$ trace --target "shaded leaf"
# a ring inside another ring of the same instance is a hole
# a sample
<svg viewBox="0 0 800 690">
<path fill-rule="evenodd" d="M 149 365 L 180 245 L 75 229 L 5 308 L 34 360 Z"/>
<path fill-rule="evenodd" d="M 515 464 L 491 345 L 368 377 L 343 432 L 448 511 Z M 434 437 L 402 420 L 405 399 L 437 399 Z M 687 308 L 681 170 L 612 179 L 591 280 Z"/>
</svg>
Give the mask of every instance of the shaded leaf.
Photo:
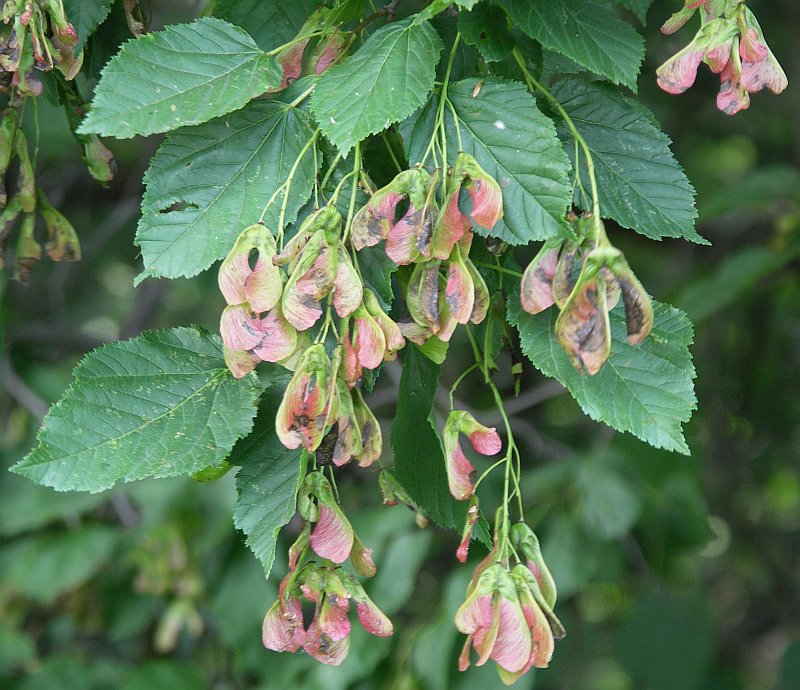
<svg viewBox="0 0 800 690">
<path fill-rule="evenodd" d="M 555 50 L 586 68 L 635 90 L 638 72 L 644 57 L 644 41 L 632 27 L 617 16 L 607 2 L 599 0 L 506 0 L 505 4 L 514 22 L 527 34 L 541 43 L 543 47 Z"/>
<path fill-rule="evenodd" d="M 114 0 L 63 0 L 64 9 L 68 20 L 74 27 L 78 35 L 78 42 L 74 49 L 76 53 L 83 47 L 87 39 L 108 16 L 111 10 Z"/>
<path fill-rule="evenodd" d="M 273 381 L 262 400 L 252 433 L 237 443 L 228 461 L 241 467 L 236 477 L 237 499 L 233 514 L 235 526 L 245 533 L 247 544 L 259 559 L 268 577 L 273 563 L 278 532 L 296 513 L 296 494 L 303 477 L 305 463 L 301 449 L 289 450 L 282 445 L 275 432 L 275 419 L 289 376 L 279 376 Z"/>
<path fill-rule="evenodd" d="M 43 603 L 50 603 L 61 593 L 80 585 L 95 573 L 110 557 L 117 540 L 117 532 L 113 528 L 94 525 L 76 529 L 37 535 L 15 542 L 4 550 L 0 559 L 4 565 L 0 569 L 0 579 L 3 585 Z"/>
<path fill-rule="evenodd" d="M 398 396 L 398 405 L 391 431 L 391 443 L 394 455 L 395 476 L 427 516 L 443 527 L 461 529 L 466 518 L 466 503 L 457 503 L 449 492 L 442 444 L 432 417 L 433 406 L 441 367 L 424 356 L 415 345 L 409 344 L 404 350 L 403 369 Z"/>
<path fill-rule="evenodd" d="M 613 540 L 626 534 L 635 523 L 641 511 L 641 504 L 636 487 L 609 466 L 605 458 L 591 459 L 581 464 L 578 471 L 576 480 L 581 498 L 581 517 L 584 529 L 587 533 L 605 541 Z"/>
<path fill-rule="evenodd" d="M 458 20 L 458 26 L 464 41 L 478 48 L 485 62 L 499 61 L 514 48 L 515 43 L 507 22 L 506 16 L 502 9 L 490 3 L 483 2 L 470 12 L 460 12 Z"/>
<path fill-rule="evenodd" d="M 272 50 L 290 41 L 295 38 L 306 20 L 321 4 L 316 0 L 224 0 L 219 0 L 214 9 L 214 15 L 246 30 L 259 46 L 265 50 Z"/>
</svg>

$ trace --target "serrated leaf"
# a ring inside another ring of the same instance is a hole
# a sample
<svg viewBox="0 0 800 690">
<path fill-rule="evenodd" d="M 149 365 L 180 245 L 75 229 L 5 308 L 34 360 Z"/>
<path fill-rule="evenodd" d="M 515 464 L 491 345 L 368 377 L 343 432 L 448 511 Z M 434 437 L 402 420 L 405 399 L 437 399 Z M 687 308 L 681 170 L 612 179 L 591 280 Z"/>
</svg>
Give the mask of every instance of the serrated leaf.
<svg viewBox="0 0 800 690">
<path fill-rule="evenodd" d="M 172 26 L 128 42 L 103 70 L 90 111 L 78 131 L 83 134 L 93 133 L 121 138 L 170 131 L 186 125 L 198 124 L 240 108 L 253 98 L 279 85 L 283 71 L 276 61 L 261 50 L 244 30 L 216 18 L 202 18 L 193 23 Z"/>
<path fill-rule="evenodd" d="M 653 115 L 641 105 L 610 87 L 578 79 L 568 79 L 557 83 L 553 94 L 560 101 L 591 150 L 596 172 L 602 215 L 651 238 L 680 237 L 698 243 L 707 243 L 694 229 L 697 212 L 694 205 L 694 189 L 670 150 L 670 139 L 657 126 Z M 565 143 L 573 141 L 565 125 L 560 125 L 559 133 Z M 582 161 L 579 167 L 585 188 L 589 189 L 588 176 Z M 574 161 L 574 146 L 566 145 L 567 149 Z"/>
<path fill-rule="evenodd" d="M 272 50 L 290 41 L 296 36 L 306 20 L 320 5 L 319 0 L 219 0 L 214 9 L 214 15 L 246 30 L 259 46 L 265 50 Z"/>
<path fill-rule="evenodd" d="M 521 30 L 541 43 L 543 47 L 555 50 L 591 71 L 607 77 L 617 84 L 623 84 L 635 91 L 637 75 L 645 53 L 643 39 L 632 27 L 617 16 L 607 2 L 600 0 L 504 0 L 513 20 Z"/>
<path fill-rule="evenodd" d="M 38 446 L 11 470 L 57 491 L 78 490 L 97 492 L 112 487 L 118 481 L 132 481 L 149 477 L 187 475 L 225 460 L 237 439 L 250 432 L 261 386 L 254 374 L 236 381 L 224 362 L 219 338 L 197 329 L 181 328 L 149 332 L 131 340 L 105 345 L 86 356 L 74 371 L 75 381 L 46 417 L 38 436 Z"/>
<path fill-rule="evenodd" d="M 404 21 L 391 23 L 375 32 L 356 53 L 323 74 L 311 98 L 311 107 L 325 135 L 343 154 L 347 154 L 356 143 L 405 118 L 424 103 L 434 84 L 435 70 L 442 47 L 442 41 L 429 22 L 415 24 L 411 18 Z"/>
<path fill-rule="evenodd" d="M 688 421 L 696 405 L 693 381 L 695 374 L 689 347 L 693 340 L 693 328 L 685 314 L 674 307 L 654 302 L 655 320 L 652 332 L 641 345 L 633 346 L 627 342 L 624 312 L 620 306 L 610 313 L 612 333 L 611 356 L 603 368 L 594 376 L 582 375 L 573 367 L 553 332 L 558 310 L 553 308 L 534 316 L 529 315 L 521 310 L 518 293 L 511 296 L 508 303 L 508 321 L 519 329 L 522 350 L 542 373 L 556 379 L 567 387 L 587 415 L 620 431 L 629 432 L 655 447 L 690 454 L 680 425 Z"/>
<path fill-rule="evenodd" d="M 442 444 L 432 416 L 434 403 L 441 367 L 423 355 L 415 345 L 409 343 L 403 350 L 403 370 L 399 387 L 397 411 L 391 429 L 390 441 L 393 450 L 395 475 L 424 514 L 442 527 L 461 530 L 466 518 L 466 502 L 457 502 L 449 492 Z"/>
<path fill-rule="evenodd" d="M 64 9 L 68 20 L 74 27 L 78 35 L 78 41 L 73 52 L 78 53 L 84 45 L 87 39 L 108 16 L 111 10 L 114 0 L 63 0 Z"/>
<path fill-rule="evenodd" d="M 303 477 L 305 464 L 302 449 L 290 450 L 282 445 L 275 432 L 275 418 L 285 387 L 289 380 L 287 376 L 276 378 L 265 393 L 256 418 L 253 432 L 237 443 L 228 461 L 241 467 L 236 477 L 237 499 L 233 514 L 234 523 L 246 536 L 246 542 L 258 558 L 268 577 L 274 560 L 276 542 L 279 531 L 296 513 L 296 494 Z"/>
<path fill-rule="evenodd" d="M 276 101 L 255 101 L 235 113 L 169 135 L 154 157 L 144 179 L 146 186 L 136 240 L 142 251 L 145 269 L 139 280 L 149 276 L 174 277 L 195 275 L 226 255 L 242 229 L 258 221 L 265 205 L 285 180 L 301 151 L 313 134 L 306 113 Z M 302 159 L 295 173 L 287 206 L 286 222 L 290 224 L 311 193 L 316 172 L 313 153 L 309 150 Z M 264 221 L 274 232 L 277 228 L 283 196 L 281 192 L 265 216 Z"/>
<path fill-rule="evenodd" d="M 487 77 L 480 88 L 478 79 L 468 79 L 449 86 L 448 96 L 459 119 L 462 149 L 474 156 L 482 167 L 497 180 L 503 192 L 504 218 L 489 234 L 516 245 L 564 234 L 564 218 L 571 199 L 571 188 L 568 181 L 569 162 L 556 133 L 554 123 L 539 111 L 535 101 L 523 84 Z M 412 123 L 412 117 L 401 127 L 408 151 L 410 165 L 421 161 L 432 134 L 433 122 L 433 106 L 428 105 Z M 447 140 L 456 144 L 458 139 L 452 117 L 446 110 Z M 450 163 L 458 152 L 454 144 Z M 481 234 L 487 233 L 475 228 Z"/>
</svg>

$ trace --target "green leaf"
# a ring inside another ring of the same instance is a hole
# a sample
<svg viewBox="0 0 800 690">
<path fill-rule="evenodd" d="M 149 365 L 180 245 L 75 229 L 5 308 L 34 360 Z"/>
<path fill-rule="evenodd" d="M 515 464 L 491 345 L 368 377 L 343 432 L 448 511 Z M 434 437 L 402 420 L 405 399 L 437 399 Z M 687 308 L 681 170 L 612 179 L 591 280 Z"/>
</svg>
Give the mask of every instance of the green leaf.
<svg viewBox="0 0 800 690">
<path fill-rule="evenodd" d="M 569 162 L 557 137 L 553 122 L 539 111 L 534 100 L 523 84 L 487 77 L 477 95 L 473 98 L 479 79 L 468 79 L 449 86 L 448 95 L 459 120 L 462 144 L 461 149 L 473 155 L 484 169 L 497 180 L 503 190 L 504 218 L 489 234 L 516 245 L 564 234 L 564 218 L 571 199 L 571 188 L 568 181 Z M 428 105 L 414 123 L 411 117 L 401 128 L 407 145 L 410 165 L 422 160 L 432 133 L 434 108 Z M 446 112 L 447 134 L 451 164 L 458 150 L 458 136 L 451 117 Z"/>
<path fill-rule="evenodd" d="M 405 118 L 424 103 L 434 84 L 435 70 L 443 44 L 437 33 L 428 22 L 416 24 L 410 19 L 404 21 L 391 23 L 375 32 L 356 53 L 323 74 L 312 96 L 311 107 L 326 137 L 345 155 L 358 142 Z"/>
<path fill-rule="evenodd" d="M 78 34 L 78 42 L 74 49 L 75 54 L 80 51 L 88 38 L 95 30 L 108 16 L 111 10 L 114 0 L 62 0 L 67 18 Z"/>
<path fill-rule="evenodd" d="M 11 470 L 58 491 L 74 490 L 101 491 L 113 486 L 115 482 L 190 474 L 226 459 L 236 440 L 250 431 L 261 387 L 254 374 L 236 381 L 226 368 L 219 338 L 197 329 L 184 328 L 149 332 L 131 340 L 106 345 L 87 355 L 74 371 L 75 380 L 59 402 L 51 408 L 38 435 L 38 446 Z"/>
<path fill-rule="evenodd" d="M 104 69 L 90 111 L 78 131 L 83 134 L 93 133 L 124 138 L 173 130 L 186 125 L 198 124 L 240 108 L 253 98 L 280 84 L 282 69 L 270 56 L 262 52 L 246 32 L 219 19 L 203 18 L 193 23 L 167 27 L 164 31 L 147 34 L 126 44 Z"/>
<path fill-rule="evenodd" d="M 219 0 L 214 9 L 214 15 L 246 30 L 259 46 L 265 50 L 272 50 L 288 42 L 297 36 L 305 21 L 320 5 L 319 0 Z"/>
<path fill-rule="evenodd" d="M 650 335 L 640 346 L 632 346 L 627 342 L 624 312 L 620 306 L 611 312 L 612 342 L 611 357 L 600 372 L 592 376 L 582 375 L 573 367 L 553 332 L 558 312 L 553 308 L 532 317 L 521 310 L 518 293 L 509 298 L 508 309 L 509 322 L 519 328 L 522 350 L 542 373 L 556 379 L 566 386 L 587 415 L 620 431 L 629 432 L 655 447 L 690 454 L 680 425 L 688 420 L 696 406 L 693 382 L 695 374 L 689 347 L 693 339 L 692 325 L 684 313 L 668 305 L 655 303 L 655 323 Z"/>
<path fill-rule="evenodd" d="M 51 603 L 59 594 L 82 584 L 107 562 L 117 541 L 118 533 L 114 528 L 92 525 L 75 529 L 36 535 L 17 541 L 3 549 L 0 561 L 4 564 L 0 569 L 0 581 L 4 588 L 10 588 L 45 604 Z"/>
<path fill-rule="evenodd" d="M 506 0 L 506 5 L 513 20 L 524 32 L 541 43 L 543 47 L 555 50 L 590 70 L 636 90 L 636 81 L 640 66 L 644 58 L 644 41 L 632 27 L 617 16 L 607 2 L 599 0 Z"/>
<path fill-rule="evenodd" d="M 426 515 L 442 527 L 461 530 L 466 518 L 466 502 L 457 502 L 449 492 L 442 444 L 433 419 L 433 407 L 441 368 L 423 355 L 415 345 L 409 344 L 404 348 L 403 369 L 399 388 L 397 412 L 392 426 L 390 440 L 394 455 L 395 476 Z"/>
<path fill-rule="evenodd" d="M 501 60 L 514 48 L 515 42 L 508 25 L 506 16 L 502 9 L 491 3 L 480 3 L 473 11 L 459 13 L 458 26 L 464 41 L 478 48 L 485 62 L 493 62 Z"/>
<path fill-rule="evenodd" d="M 282 445 L 275 432 L 275 418 L 289 376 L 283 376 L 274 380 L 263 397 L 252 433 L 237 443 L 228 461 L 241 467 L 236 477 L 237 499 L 233 514 L 235 526 L 246 534 L 246 542 L 261 562 L 267 577 L 272 567 L 277 537 L 280 530 L 296 513 L 296 494 L 304 475 L 305 460 L 302 449 L 290 450 Z"/>
<path fill-rule="evenodd" d="M 149 276 L 174 277 L 195 275 L 226 255 L 241 230 L 258 221 L 266 204 L 283 183 L 313 132 L 307 115 L 302 111 L 274 101 L 254 101 L 239 111 L 198 126 L 181 130 L 168 136 L 154 157 L 144 179 L 147 188 L 142 203 L 142 213 L 137 232 L 137 244 L 141 247 L 145 269 L 139 280 Z M 301 160 L 295 173 L 287 205 L 286 222 L 290 224 L 311 193 L 316 172 L 313 153 L 310 147 Z M 264 221 L 273 231 L 277 228 L 283 196 L 281 192 L 266 213 Z"/>
<path fill-rule="evenodd" d="M 694 229 L 697 212 L 694 206 L 694 190 L 669 148 L 670 139 L 656 126 L 654 116 L 641 105 L 610 87 L 577 79 L 568 79 L 557 83 L 553 95 L 560 101 L 591 150 L 595 166 L 602 214 L 650 238 L 679 237 L 698 243 L 707 243 Z M 565 143 L 571 143 L 572 139 L 566 127 L 562 124 L 558 131 Z M 589 189 L 589 181 L 583 160 L 579 164 L 584 187 Z M 574 164 L 574 146 L 566 145 Z"/>
</svg>

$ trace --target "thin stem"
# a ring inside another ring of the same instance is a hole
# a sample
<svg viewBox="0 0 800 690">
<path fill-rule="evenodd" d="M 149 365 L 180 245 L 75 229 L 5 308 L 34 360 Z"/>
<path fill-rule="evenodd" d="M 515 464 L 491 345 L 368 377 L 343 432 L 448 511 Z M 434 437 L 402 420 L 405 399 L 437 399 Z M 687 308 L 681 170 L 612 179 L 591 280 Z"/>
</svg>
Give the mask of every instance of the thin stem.
<svg viewBox="0 0 800 690">
<path fill-rule="evenodd" d="M 342 158 L 341 153 L 337 153 L 333 161 L 326 172 L 320 184 L 321 189 L 324 191 L 330 178 L 335 170 L 336 167 Z"/>
<path fill-rule="evenodd" d="M 591 188 L 593 224 L 595 233 L 594 241 L 596 246 L 607 239 L 601 221 L 598 189 L 593 158 L 590 148 L 561 104 L 546 87 L 536 80 L 530 72 L 518 47 L 514 47 L 513 53 L 529 89 L 541 93 L 553 106 L 560 114 L 575 140 L 579 145 L 584 154 L 586 161 L 586 166 Z"/>
<path fill-rule="evenodd" d="M 504 424 L 507 440 L 507 449 L 504 457 L 489 468 L 479 479 L 480 482 L 494 469 L 501 464 L 505 464 L 504 475 L 504 486 L 501 523 L 495 525 L 495 533 L 498 537 L 499 553 L 504 555 L 510 546 L 508 534 L 510 526 L 509 503 L 516 494 L 518 501 L 518 506 L 521 520 L 523 515 L 523 509 L 519 484 L 521 462 L 508 415 L 507 415 L 501 394 L 495 383 L 490 379 L 486 353 L 481 354 L 480 349 L 471 329 L 467 326 L 466 331 L 474 354 L 477 367 L 482 371 L 486 383 L 490 388 L 498 411 Z"/>
<path fill-rule="evenodd" d="M 35 172 L 37 167 L 40 144 L 40 125 L 39 118 L 38 99 L 33 97 L 34 113 L 34 119 L 35 137 L 34 150 L 32 160 L 32 167 Z"/>
<path fill-rule="evenodd" d="M 285 220 L 291 188 L 294 177 L 301 162 L 311 147 L 315 145 L 321 130 L 317 128 L 298 155 L 293 164 L 285 183 L 284 196 L 281 206 L 278 225 L 278 235 L 281 241 L 283 237 Z M 267 210 L 274 199 L 274 194 L 273 197 L 263 211 L 258 222 L 262 222 Z"/>
<path fill-rule="evenodd" d="M 476 362 L 467 369 L 459 376 L 451 387 L 449 393 L 450 408 L 453 409 L 454 407 L 454 395 L 456 390 L 463 380 L 473 371 L 478 368 L 479 368 L 479 364 Z"/>
<path fill-rule="evenodd" d="M 453 118 L 456 130 L 458 145 L 459 152 L 463 151 L 463 145 L 461 129 L 460 124 L 460 120 L 452 103 L 448 97 L 446 100 L 446 104 L 450 110 L 451 114 Z"/>
<path fill-rule="evenodd" d="M 381 135 L 384 143 L 395 166 L 398 172 L 398 173 L 403 172 L 403 168 L 398 160 L 392 147 L 385 133 Z"/>
<path fill-rule="evenodd" d="M 518 278 L 522 278 L 523 274 L 517 271 L 510 269 L 497 265 L 491 264 L 487 264 L 479 261 L 473 260 L 472 262 L 475 266 L 479 266 L 497 271 L 502 273 L 507 274 L 514 276 Z"/>
<path fill-rule="evenodd" d="M 328 467 L 330 480 L 333 490 L 337 503 L 341 503 L 337 485 L 334 472 L 332 465 Z"/>
<path fill-rule="evenodd" d="M 320 188 L 318 176 L 317 177 L 316 172 L 319 168 L 318 148 L 316 146 L 313 148 L 314 162 L 314 169 L 315 173 L 314 180 L 314 198 L 315 208 L 319 208 L 320 204 L 319 200 L 320 194 Z"/>
<path fill-rule="evenodd" d="M 342 239 L 343 244 L 347 242 L 349 235 L 355 210 L 355 206 L 358 188 L 358 179 L 361 169 L 362 163 L 360 145 L 358 142 L 355 147 L 355 158 L 353 172 L 355 178 L 352 185 L 351 195 L 345 227 Z"/>
<path fill-rule="evenodd" d="M 307 98 L 313 91 L 316 85 L 315 83 L 307 89 L 292 101 L 288 106 L 290 108 L 295 108 Z"/>
<path fill-rule="evenodd" d="M 437 110 L 432 136 L 421 162 L 424 165 L 429 155 L 433 154 L 435 160 L 435 153 L 434 148 L 438 142 L 442 155 L 442 167 L 446 168 L 447 160 L 446 130 L 444 124 L 444 110 L 446 105 L 448 88 L 457 48 L 459 44 L 461 35 L 457 33 L 448 61 L 444 79 L 440 94 L 440 99 Z M 439 140 L 437 143 L 437 134 L 439 134 Z"/>
<path fill-rule="evenodd" d="M 278 55 L 283 51 L 298 43 L 309 40 L 312 38 L 323 35 L 323 31 L 318 31 L 300 36 L 296 36 L 291 40 L 267 52 L 267 55 L 274 57 Z"/>
<path fill-rule="evenodd" d="M 329 203 L 335 204 L 338 199 L 339 194 L 344 185 L 348 180 L 354 176 L 355 171 L 350 171 L 344 175 L 337 185 L 332 195 Z"/>
</svg>

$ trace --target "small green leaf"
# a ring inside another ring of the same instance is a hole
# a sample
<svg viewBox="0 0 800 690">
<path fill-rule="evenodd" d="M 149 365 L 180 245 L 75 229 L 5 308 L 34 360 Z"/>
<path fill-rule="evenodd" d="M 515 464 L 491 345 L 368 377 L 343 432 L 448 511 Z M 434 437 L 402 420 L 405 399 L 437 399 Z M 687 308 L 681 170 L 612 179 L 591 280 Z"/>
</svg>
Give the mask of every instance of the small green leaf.
<svg viewBox="0 0 800 690">
<path fill-rule="evenodd" d="M 689 420 L 696 404 L 693 382 L 695 371 L 689 350 L 693 337 L 692 325 L 684 313 L 668 305 L 654 302 L 655 318 L 652 334 L 640 345 L 634 347 L 627 342 L 624 312 L 620 306 L 611 312 L 612 341 L 611 356 L 603 368 L 594 376 L 582 375 L 573 367 L 553 332 L 558 310 L 553 307 L 533 317 L 522 312 L 517 292 L 508 299 L 508 321 L 519 328 L 522 350 L 542 373 L 556 379 L 566 386 L 587 415 L 620 431 L 629 432 L 655 447 L 689 454 L 689 449 L 683 436 L 681 425 Z"/>
<path fill-rule="evenodd" d="M 203 18 L 193 23 L 167 27 L 164 31 L 147 34 L 126 44 L 104 69 L 90 111 L 78 131 L 82 134 L 95 134 L 125 138 L 173 130 L 183 126 L 198 124 L 240 108 L 253 98 L 279 85 L 282 74 L 281 66 L 260 49 L 246 32 L 219 19 Z"/>
<path fill-rule="evenodd" d="M 554 95 L 560 101 L 591 150 L 596 172 L 602 215 L 651 238 L 680 237 L 698 243 L 708 244 L 695 230 L 696 210 L 694 204 L 694 189 L 670 150 L 670 139 L 656 126 L 654 116 L 642 106 L 611 87 L 578 79 L 566 79 L 555 85 Z M 582 159 L 579 166 L 584 187 L 589 189 L 589 179 Z M 573 140 L 566 127 L 561 125 L 558 132 L 567 145 Z M 566 145 L 574 164 L 574 146 Z"/>
<path fill-rule="evenodd" d="M 282 445 L 275 432 L 275 418 L 289 376 L 285 376 L 276 378 L 265 393 L 251 434 L 239 441 L 232 451 L 229 461 L 241 467 L 236 477 L 237 499 L 233 514 L 236 527 L 245 533 L 247 543 L 260 561 L 268 577 L 274 560 L 276 542 L 279 531 L 296 513 L 296 494 L 304 475 L 305 460 L 302 449 L 290 450 Z"/>
<path fill-rule="evenodd" d="M 144 179 L 146 186 L 136 243 L 141 247 L 145 269 L 139 280 L 150 276 L 171 278 L 195 275 L 226 255 L 240 232 L 246 227 L 258 221 L 266 204 L 283 183 L 313 133 L 306 113 L 276 101 L 255 101 L 238 111 L 195 127 L 183 129 L 168 136 L 154 157 Z M 309 149 L 300 161 L 292 183 L 285 221 L 290 224 L 311 193 L 316 172 L 313 152 Z M 280 193 L 264 217 L 264 222 L 275 232 L 284 196 Z"/>
<path fill-rule="evenodd" d="M 429 22 L 417 24 L 411 19 L 392 23 L 375 32 L 356 53 L 323 74 L 312 96 L 311 107 L 325 135 L 343 154 L 347 154 L 354 145 L 368 136 L 380 132 L 390 125 L 405 118 L 424 103 L 434 84 L 435 70 L 442 47 L 442 41 Z"/>
<path fill-rule="evenodd" d="M 131 340 L 106 345 L 87 355 L 74 371 L 75 381 L 59 402 L 51 408 L 38 435 L 38 446 L 11 470 L 58 491 L 81 490 L 96 492 L 110 488 L 115 482 L 190 474 L 226 459 L 236 440 L 250 431 L 261 387 L 254 374 L 236 381 L 227 370 L 218 338 L 198 329 L 182 328 L 149 332 Z"/>
<path fill-rule="evenodd" d="M 214 15 L 246 30 L 259 46 L 265 50 L 272 50 L 290 41 L 295 38 L 306 20 L 320 5 L 319 0 L 219 0 L 214 8 Z"/>
<path fill-rule="evenodd" d="M 396 477 L 424 513 L 442 527 L 461 530 L 466 518 L 466 502 L 457 502 L 449 492 L 442 444 L 432 416 L 434 403 L 441 367 L 424 356 L 415 345 L 409 344 L 404 349 L 403 370 L 399 388 L 397 412 L 391 430 L 391 444 L 394 455 L 394 464 Z"/>
<path fill-rule="evenodd" d="M 114 0 L 63 0 L 64 9 L 68 20 L 74 27 L 78 35 L 78 42 L 74 49 L 76 53 L 83 47 L 87 39 L 108 16 L 111 10 Z"/>
<path fill-rule="evenodd" d="M 506 0 L 505 4 L 512 18 L 522 31 L 541 43 L 543 47 L 555 50 L 591 71 L 607 77 L 617 84 L 623 84 L 635 91 L 637 75 L 645 53 L 643 39 L 631 26 L 618 17 L 608 3 L 601 0 Z"/>
<path fill-rule="evenodd" d="M 571 188 L 568 181 L 569 162 L 557 137 L 554 123 L 539 111 L 535 101 L 523 84 L 487 77 L 479 87 L 479 79 L 468 79 L 449 86 L 448 96 L 459 120 L 462 150 L 474 156 L 487 173 L 495 178 L 503 191 L 504 217 L 489 234 L 516 245 L 564 234 L 564 218 L 571 199 Z M 429 105 L 419 115 L 409 119 L 401 127 L 408 151 L 409 163 L 413 164 L 422 160 L 432 133 L 434 108 Z M 455 145 L 448 149 L 452 163 L 458 151 L 458 138 L 451 114 L 446 110 L 447 140 Z M 476 229 L 481 235 L 487 232 Z"/>
</svg>

